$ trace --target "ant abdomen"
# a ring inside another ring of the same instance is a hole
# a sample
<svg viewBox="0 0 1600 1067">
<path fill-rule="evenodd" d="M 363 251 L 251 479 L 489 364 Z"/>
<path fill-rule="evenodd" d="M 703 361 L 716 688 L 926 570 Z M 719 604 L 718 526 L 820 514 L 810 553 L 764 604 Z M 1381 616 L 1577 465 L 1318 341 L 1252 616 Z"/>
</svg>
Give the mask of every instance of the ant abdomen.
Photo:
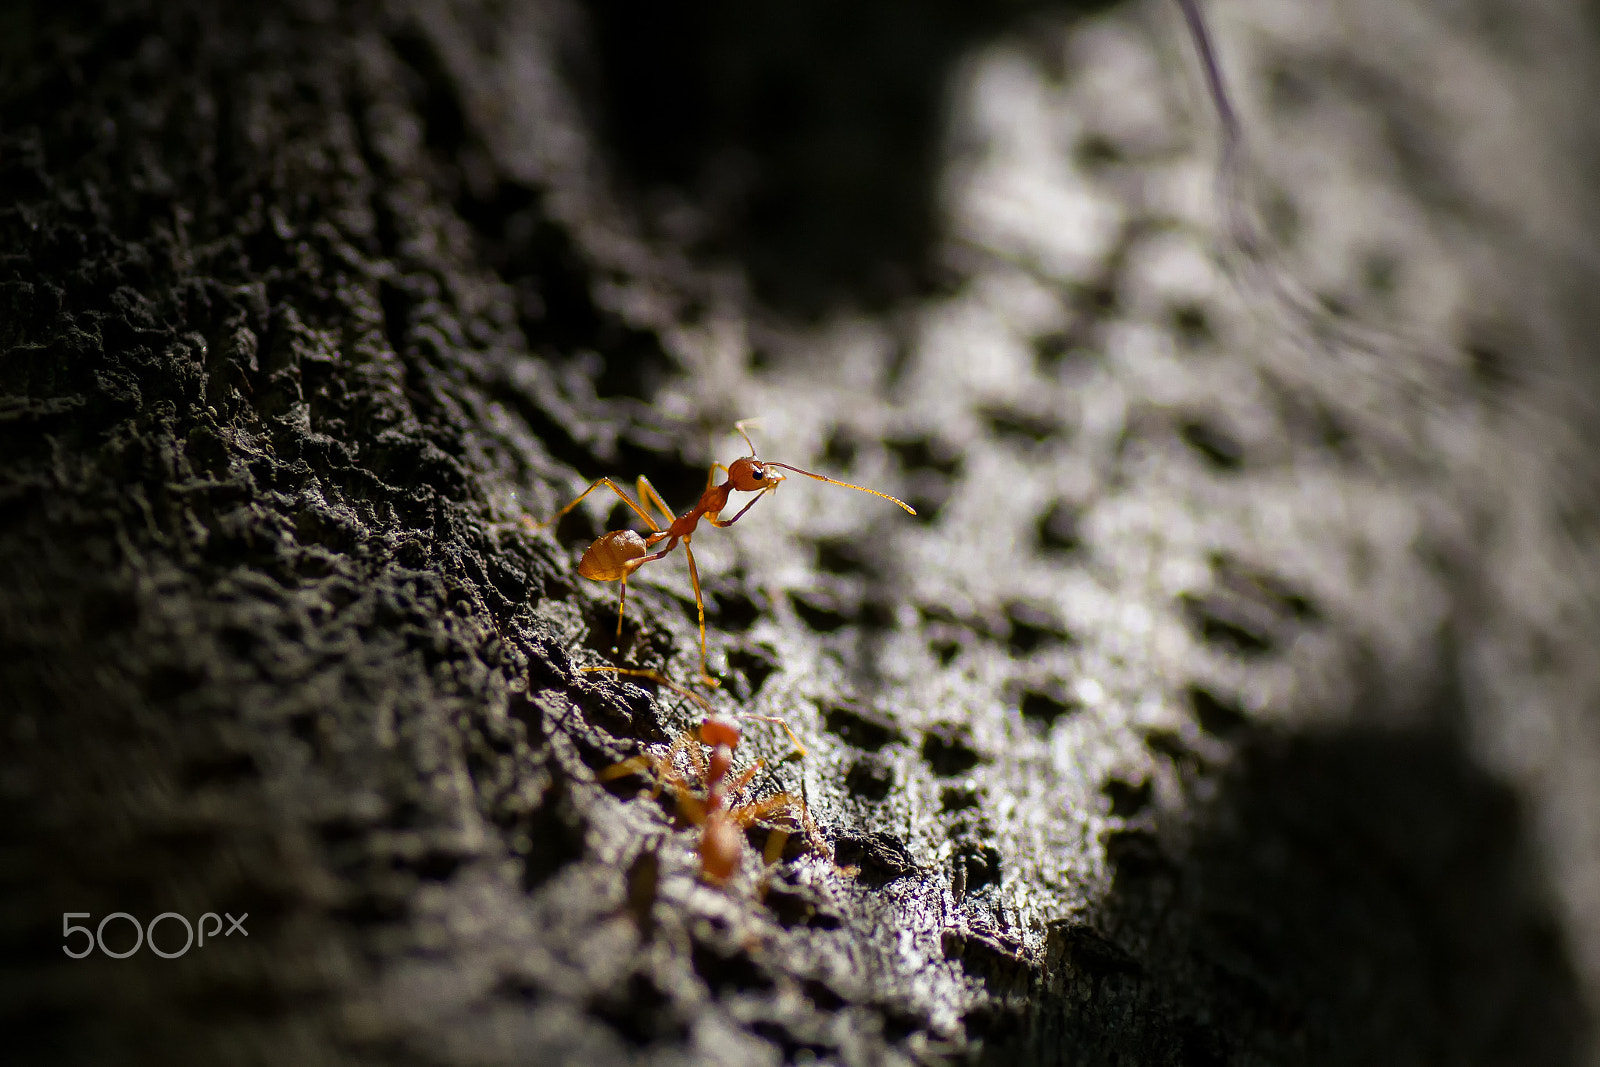
<svg viewBox="0 0 1600 1067">
<path fill-rule="evenodd" d="M 735 820 L 724 811 L 711 812 L 705 824 L 700 849 L 702 876 L 709 882 L 719 885 L 727 883 L 738 870 L 743 844 L 743 836 Z"/>
<path fill-rule="evenodd" d="M 635 531 L 625 529 L 607 533 L 592 543 L 581 558 L 578 569 L 581 576 L 598 581 L 615 581 L 626 577 L 632 571 L 628 564 L 641 558 L 647 554 L 648 548 L 643 537 Z"/>
</svg>

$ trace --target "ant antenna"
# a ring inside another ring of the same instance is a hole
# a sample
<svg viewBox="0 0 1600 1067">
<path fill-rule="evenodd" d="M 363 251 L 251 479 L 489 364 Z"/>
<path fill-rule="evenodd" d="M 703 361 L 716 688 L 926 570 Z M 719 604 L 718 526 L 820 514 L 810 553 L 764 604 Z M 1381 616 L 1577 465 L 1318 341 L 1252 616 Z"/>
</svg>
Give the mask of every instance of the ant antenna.
<svg viewBox="0 0 1600 1067">
<path fill-rule="evenodd" d="M 749 455 L 752 458 L 756 456 L 756 449 L 746 431 L 746 427 L 759 428 L 761 420 L 758 416 L 739 420 L 734 425 L 736 430 L 744 440 L 750 450 Z"/>
<path fill-rule="evenodd" d="M 894 503 L 913 516 L 917 514 L 915 509 L 903 501 L 890 495 L 862 486 L 841 481 L 780 462 L 763 460 L 763 466 L 776 467 L 823 482 L 868 493 Z"/>
<path fill-rule="evenodd" d="M 844 482 L 822 475 L 807 471 L 785 463 L 762 460 L 764 466 L 781 468 L 823 482 L 868 493 L 894 503 L 913 516 L 917 514 L 914 508 L 897 498 L 866 487 Z M 750 458 L 755 458 L 756 450 L 744 428 L 759 426 L 760 418 L 749 418 L 735 422 L 735 427 L 750 448 Z"/>
</svg>

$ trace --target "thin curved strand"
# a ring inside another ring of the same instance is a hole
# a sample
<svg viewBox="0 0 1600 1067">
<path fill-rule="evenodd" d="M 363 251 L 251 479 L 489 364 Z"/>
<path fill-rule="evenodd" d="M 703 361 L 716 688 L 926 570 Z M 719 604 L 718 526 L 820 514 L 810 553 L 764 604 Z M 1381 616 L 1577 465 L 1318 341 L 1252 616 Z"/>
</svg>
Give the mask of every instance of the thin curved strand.
<svg viewBox="0 0 1600 1067">
<path fill-rule="evenodd" d="M 848 483 L 780 462 L 762 460 L 764 466 L 777 467 L 823 482 L 868 493 L 894 503 L 913 516 L 917 514 L 915 509 L 900 499 L 885 493 L 862 486 Z"/>
</svg>

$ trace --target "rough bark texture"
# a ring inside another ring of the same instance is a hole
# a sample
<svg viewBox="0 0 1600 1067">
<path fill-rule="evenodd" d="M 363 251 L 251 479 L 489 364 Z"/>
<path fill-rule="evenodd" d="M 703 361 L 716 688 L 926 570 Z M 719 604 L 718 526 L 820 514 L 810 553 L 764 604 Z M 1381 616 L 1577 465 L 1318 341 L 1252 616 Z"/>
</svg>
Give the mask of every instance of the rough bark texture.
<svg viewBox="0 0 1600 1067">
<path fill-rule="evenodd" d="M 1165 5 L 912 3 L 357 3 L 205 4 L 12 5 L 0 21 L 0 936 L 7 1063 L 499 1063 L 1592 1064 L 1600 976 L 1600 784 L 1591 464 L 1573 399 L 1590 393 L 1594 27 L 1562 3 L 1222 4 L 1213 11 L 1254 143 L 1251 187 L 1278 249 L 1227 278 L 1213 253 L 1211 121 L 1176 14 Z M 645 475 L 680 508 L 742 447 L 727 427 L 763 415 L 761 454 L 906 496 L 920 513 L 797 477 L 733 529 L 699 535 L 718 706 L 785 716 L 810 750 L 794 762 L 779 731 L 753 722 L 739 761 L 767 757 L 754 792 L 803 792 L 835 862 L 797 840 L 776 868 L 708 887 L 670 806 L 596 774 L 695 723 L 694 705 L 577 669 L 611 660 L 694 676 L 695 614 L 682 552 L 639 573 L 617 655 L 613 590 L 576 577 L 577 551 L 622 518 L 606 499 L 545 534 L 532 529 L 593 477 Z M 248 912 L 248 931 L 168 959 L 62 956 L 61 914 Z"/>
</svg>

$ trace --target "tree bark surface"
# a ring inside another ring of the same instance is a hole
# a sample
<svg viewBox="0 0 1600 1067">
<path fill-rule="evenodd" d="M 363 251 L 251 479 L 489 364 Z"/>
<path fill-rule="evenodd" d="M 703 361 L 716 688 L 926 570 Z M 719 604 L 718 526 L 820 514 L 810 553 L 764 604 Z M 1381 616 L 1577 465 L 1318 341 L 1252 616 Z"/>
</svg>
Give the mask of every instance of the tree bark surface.
<svg viewBox="0 0 1600 1067">
<path fill-rule="evenodd" d="M 1267 243 L 1231 248 L 1214 211 L 1214 122 L 1176 9 L 1163 4 L 824 2 L 808 5 L 440 2 L 221 4 L 16 5 L 0 18 L 0 983 L 7 1063 L 1595 1064 L 1600 954 L 1600 740 L 1592 460 L 1580 404 L 1592 391 L 1594 31 L 1574 4 L 1355 2 L 1332 14 L 1256 0 L 1209 6 L 1244 115 L 1251 160 L 1233 204 L 1260 215 Z M 795 475 L 733 528 L 696 534 L 717 709 L 784 717 L 808 750 L 796 760 L 781 729 L 750 719 L 736 765 L 766 759 L 750 793 L 802 796 L 816 827 L 762 869 L 763 825 L 728 886 L 705 884 L 680 804 L 601 773 L 628 756 L 661 753 L 702 711 L 669 688 L 580 669 L 618 663 L 692 682 L 700 653 L 685 550 L 637 573 L 617 640 L 615 588 L 577 577 L 581 547 L 631 517 L 603 490 L 550 531 L 535 528 L 594 478 L 646 476 L 679 509 L 744 447 L 730 426 L 752 415 L 760 454 L 906 498 L 918 511 Z M 62 953 L 61 915 L 248 915 L 241 930 L 165 959 L 117 919 L 85 959 Z"/>
</svg>

